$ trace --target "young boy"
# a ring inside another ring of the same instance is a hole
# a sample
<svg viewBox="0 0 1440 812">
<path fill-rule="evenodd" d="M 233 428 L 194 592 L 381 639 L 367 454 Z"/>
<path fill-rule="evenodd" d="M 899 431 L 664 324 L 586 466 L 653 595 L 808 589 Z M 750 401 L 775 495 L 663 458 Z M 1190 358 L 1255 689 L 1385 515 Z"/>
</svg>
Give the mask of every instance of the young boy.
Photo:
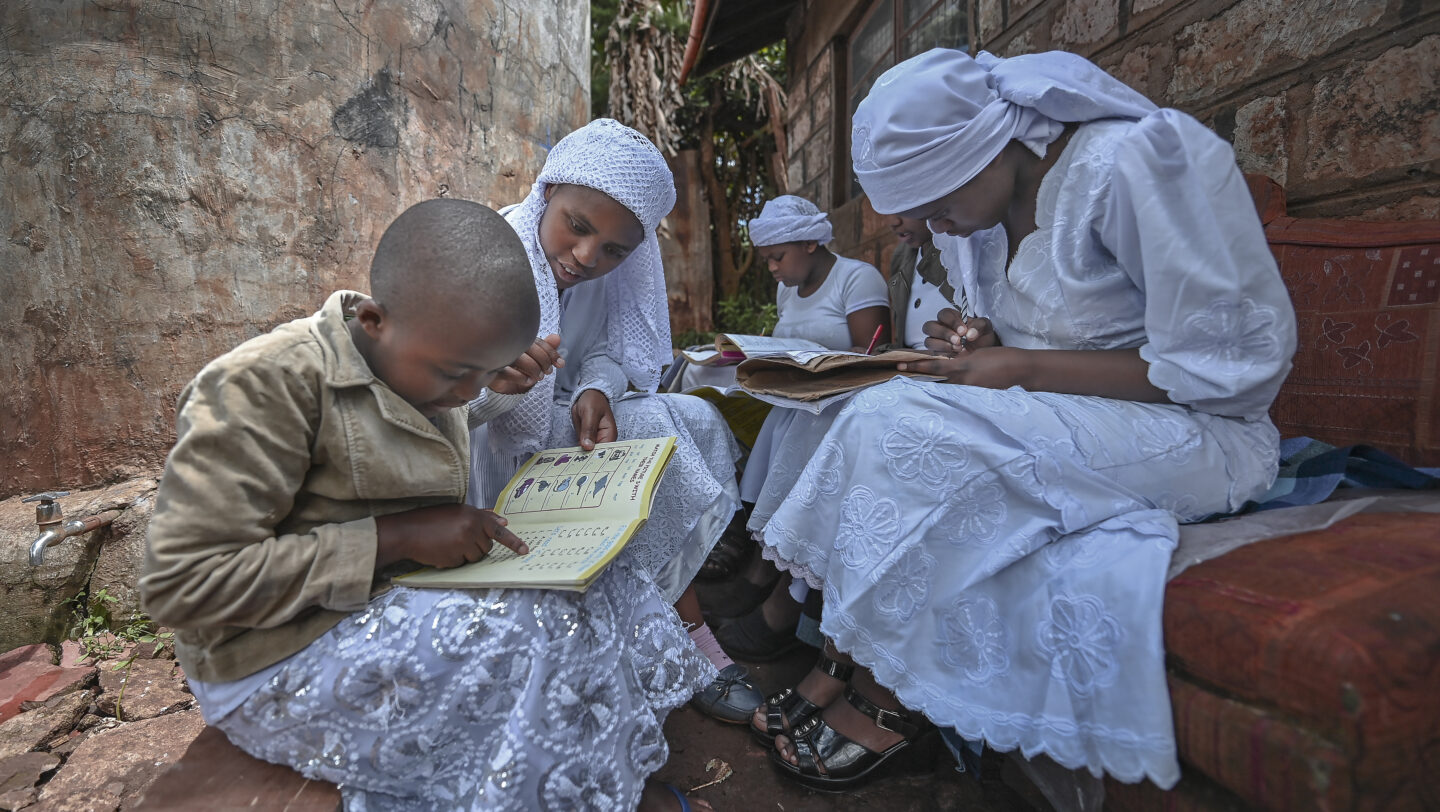
<svg viewBox="0 0 1440 812">
<path fill-rule="evenodd" d="M 524 247 L 501 216 L 473 202 L 434 199 L 406 210 L 383 234 L 371 266 L 372 298 L 349 292 L 334 293 L 319 313 L 247 342 L 208 365 L 180 395 L 176 442 L 159 489 L 140 591 L 153 619 L 177 629 L 177 653 L 207 720 L 256 756 L 341 785 L 347 808 L 475 808 L 597 805 L 634 808 L 647 778 L 666 758 L 661 719 L 706 680 L 707 668 L 649 578 L 621 562 L 583 594 L 516 590 L 421 590 L 390 586 L 389 576 L 418 565 L 453 566 L 485 556 L 495 542 L 526 552 L 496 514 L 464 504 L 470 464 L 466 408 L 487 385 L 498 394 L 521 394 L 559 363 L 554 341 L 534 341 L 540 311 Z M 505 409 L 509 399 L 490 397 L 480 422 Z"/>
</svg>

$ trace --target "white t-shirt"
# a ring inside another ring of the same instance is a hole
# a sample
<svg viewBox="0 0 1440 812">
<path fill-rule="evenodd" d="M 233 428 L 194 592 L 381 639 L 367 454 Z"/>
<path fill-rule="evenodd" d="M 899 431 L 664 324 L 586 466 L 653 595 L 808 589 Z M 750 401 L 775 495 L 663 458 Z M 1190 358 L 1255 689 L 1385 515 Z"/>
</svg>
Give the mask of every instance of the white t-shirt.
<svg viewBox="0 0 1440 812">
<path fill-rule="evenodd" d="M 806 297 L 801 297 L 796 289 L 780 285 L 777 295 L 778 320 L 773 336 L 785 338 L 804 338 L 838 350 L 847 350 L 853 345 L 846 316 L 867 307 L 890 306 L 884 277 L 873 265 L 857 260 L 838 256 L 829 274 L 818 290 Z"/>
</svg>

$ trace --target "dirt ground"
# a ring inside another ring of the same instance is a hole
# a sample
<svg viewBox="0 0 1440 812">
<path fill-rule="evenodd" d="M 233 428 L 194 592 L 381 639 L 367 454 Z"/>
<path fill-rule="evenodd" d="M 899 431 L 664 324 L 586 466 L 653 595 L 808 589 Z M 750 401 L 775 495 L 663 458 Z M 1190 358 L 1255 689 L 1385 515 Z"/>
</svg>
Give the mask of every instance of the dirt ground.
<svg viewBox="0 0 1440 812">
<path fill-rule="evenodd" d="M 859 812 L 863 810 L 965 810 L 975 812 L 1037 812 L 1037 807 L 1001 779 L 1002 756 L 987 753 L 980 777 L 959 773 L 947 755 L 930 774 L 883 777 L 854 792 L 841 795 L 813 792 L 787 779 L 772 766 L 764 750 L 752 740 L 744 726 L 722 724 L 686 707 L 671 714 L 665 727 L 671 750 L 670 760 L 657 777 L 688 791 L 714 779 L 714 772 L 706 773 L 706 764 L 716 757 L 729 764 L 734 772 L 727 780 L 691 793 L 712 803 L 718 812 L 752 811 L 791 812 Z M 804 647 L 779 661 L 763 665 L 746 663 L 759 689 L 767 695 L 799 681 L 815 660 L 816 650 Z"/>
</svg>

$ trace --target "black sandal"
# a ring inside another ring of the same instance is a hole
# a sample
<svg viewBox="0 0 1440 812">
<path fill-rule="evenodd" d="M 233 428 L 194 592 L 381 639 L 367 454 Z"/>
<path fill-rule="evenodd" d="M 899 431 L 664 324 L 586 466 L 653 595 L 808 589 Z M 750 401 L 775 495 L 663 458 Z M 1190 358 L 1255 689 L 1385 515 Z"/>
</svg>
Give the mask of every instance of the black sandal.
<svg viewBox="0 0 1440 812">
<path fill-rule="evenodd" d="M 881 752 L 874 751 L 848 738 L 831 727 L 818 715 L 813 716 L 791 734 L 798 763 L 793 766 L 772 748 L 770 755 L 772 762 L 787 775 L 809 788 L 826 792 L 841 792 L 854 789 L 890 771 L 903 761 L 922 770 L 934 767 L 939 733 L 922 715 L 917 720 L 908 711 L 880 708 L 847 685 L 844 696 L 848 702 L 882 729 L 903 735 L 904 739 Z M 907 750 L 913 758 L 900 758 Z"/>
<path fill-rule="evenodd" d="M 776 735 L 790 733 L 821 712 L 823 708 L 799 695 L 792 686 L 765 699 L 766 728 L 762 730 L 751 721 L 750 729 L 753 739 L 773 750 Z M 841 682 L 848 682 L 854 671 L 854 665 L 837 662 L 822 653 L 813 668 Z"/>
<path fill-rule="evenodd" d="M 788 631 L 778 631 L 769 627 L 765 620 L 763 610 L 758 607 L 745 616 L 725 623 L 713 629 L 714 636 L 725 651 L 733 658 L 748 662 L 759 663 L 769 662 L 778 659 L 805 644 L 795 637 L 793 629 Z"/>
<path fill-rule="evenodd" d="M 748 514 L 742 511 L 721 536 L 700 567 L 695 578 L 702 581 L 719 581 L 739 575 L 750 561 L 756 546 L 745 527 L 745 518 Z"/>
</svg>

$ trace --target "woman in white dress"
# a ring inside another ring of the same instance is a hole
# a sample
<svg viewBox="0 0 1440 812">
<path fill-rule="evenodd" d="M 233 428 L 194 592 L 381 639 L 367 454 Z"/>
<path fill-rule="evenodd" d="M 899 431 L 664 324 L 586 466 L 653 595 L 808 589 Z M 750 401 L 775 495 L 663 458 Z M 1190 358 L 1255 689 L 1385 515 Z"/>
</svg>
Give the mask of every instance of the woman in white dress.
<svg viewBox="0 0 1440 812">
<path fill-rule="evenodd" d="M 511 411 L 472 431 L 471 505 L 489 507 L 522 461 L 541 449 L 579 444 L 583 448 L 621 438 L 677 437 L 675 452 L 653 498 L 649 519 L 622 554 L 650 574 L 690 628 L 692 638 L 720 672 L 699 699 L 704 711 L 742 721 L 760 700 L 743 668 L 727 658 L 704 621 L 690 582 L 740 504 L 734 466 L 739 452 L 723 419 L 712 405 L 690 395 L 654 394 L 662 368 L 672 357 L 667 301 L 656 228 L 675 203 L 673 175 L 656 147 L 641 134 L 611 119 L 599 119 L 566 136 L 551 150 L 528 198 L 502 212 L 525 243 L 541 303 L 540 337 L 558 334 L 564 366 L 522 396 L 486 394 L 480 400 L 518 397 Z"/>
<path fill-rule="evenodd" d="M 926 220 L 976 313 L 988 318 L 1002 346 L 965 347 L 954 310 L 925 328 L 945 357 L 906 366 L 947 378 L 937 383 L 901 379 L 864 391 L 845 406 L 785 501 L 764 528 L 765 556 L 824 592 L 823 628 L 834 665 L 815 669 L 797 687 L 802 713 L 771 709 L 775 763 L 806 784 L 837 790 L 874 776 L 924 735 L 924 718 L 1000 749 L 1046 754 L 1065 766 L 1170 787 L 1179 776 L 1163 661 L 1161 614 L 1165 571 L 1182 522 L 1237 508 L 1267 487 L 1277 471 L 1278 436 L 1266 413 L 1289 368 L 1295 344 L 1293 311 L 1229 146 L 1188 115 L 1154 105 L 1080 57 L 1057 52 L 1004 59 L 935 49 L 894 67 L 881 77 L 854 116 L 852 157 L 857 175 L 876 211 Z"/>
</svg>

